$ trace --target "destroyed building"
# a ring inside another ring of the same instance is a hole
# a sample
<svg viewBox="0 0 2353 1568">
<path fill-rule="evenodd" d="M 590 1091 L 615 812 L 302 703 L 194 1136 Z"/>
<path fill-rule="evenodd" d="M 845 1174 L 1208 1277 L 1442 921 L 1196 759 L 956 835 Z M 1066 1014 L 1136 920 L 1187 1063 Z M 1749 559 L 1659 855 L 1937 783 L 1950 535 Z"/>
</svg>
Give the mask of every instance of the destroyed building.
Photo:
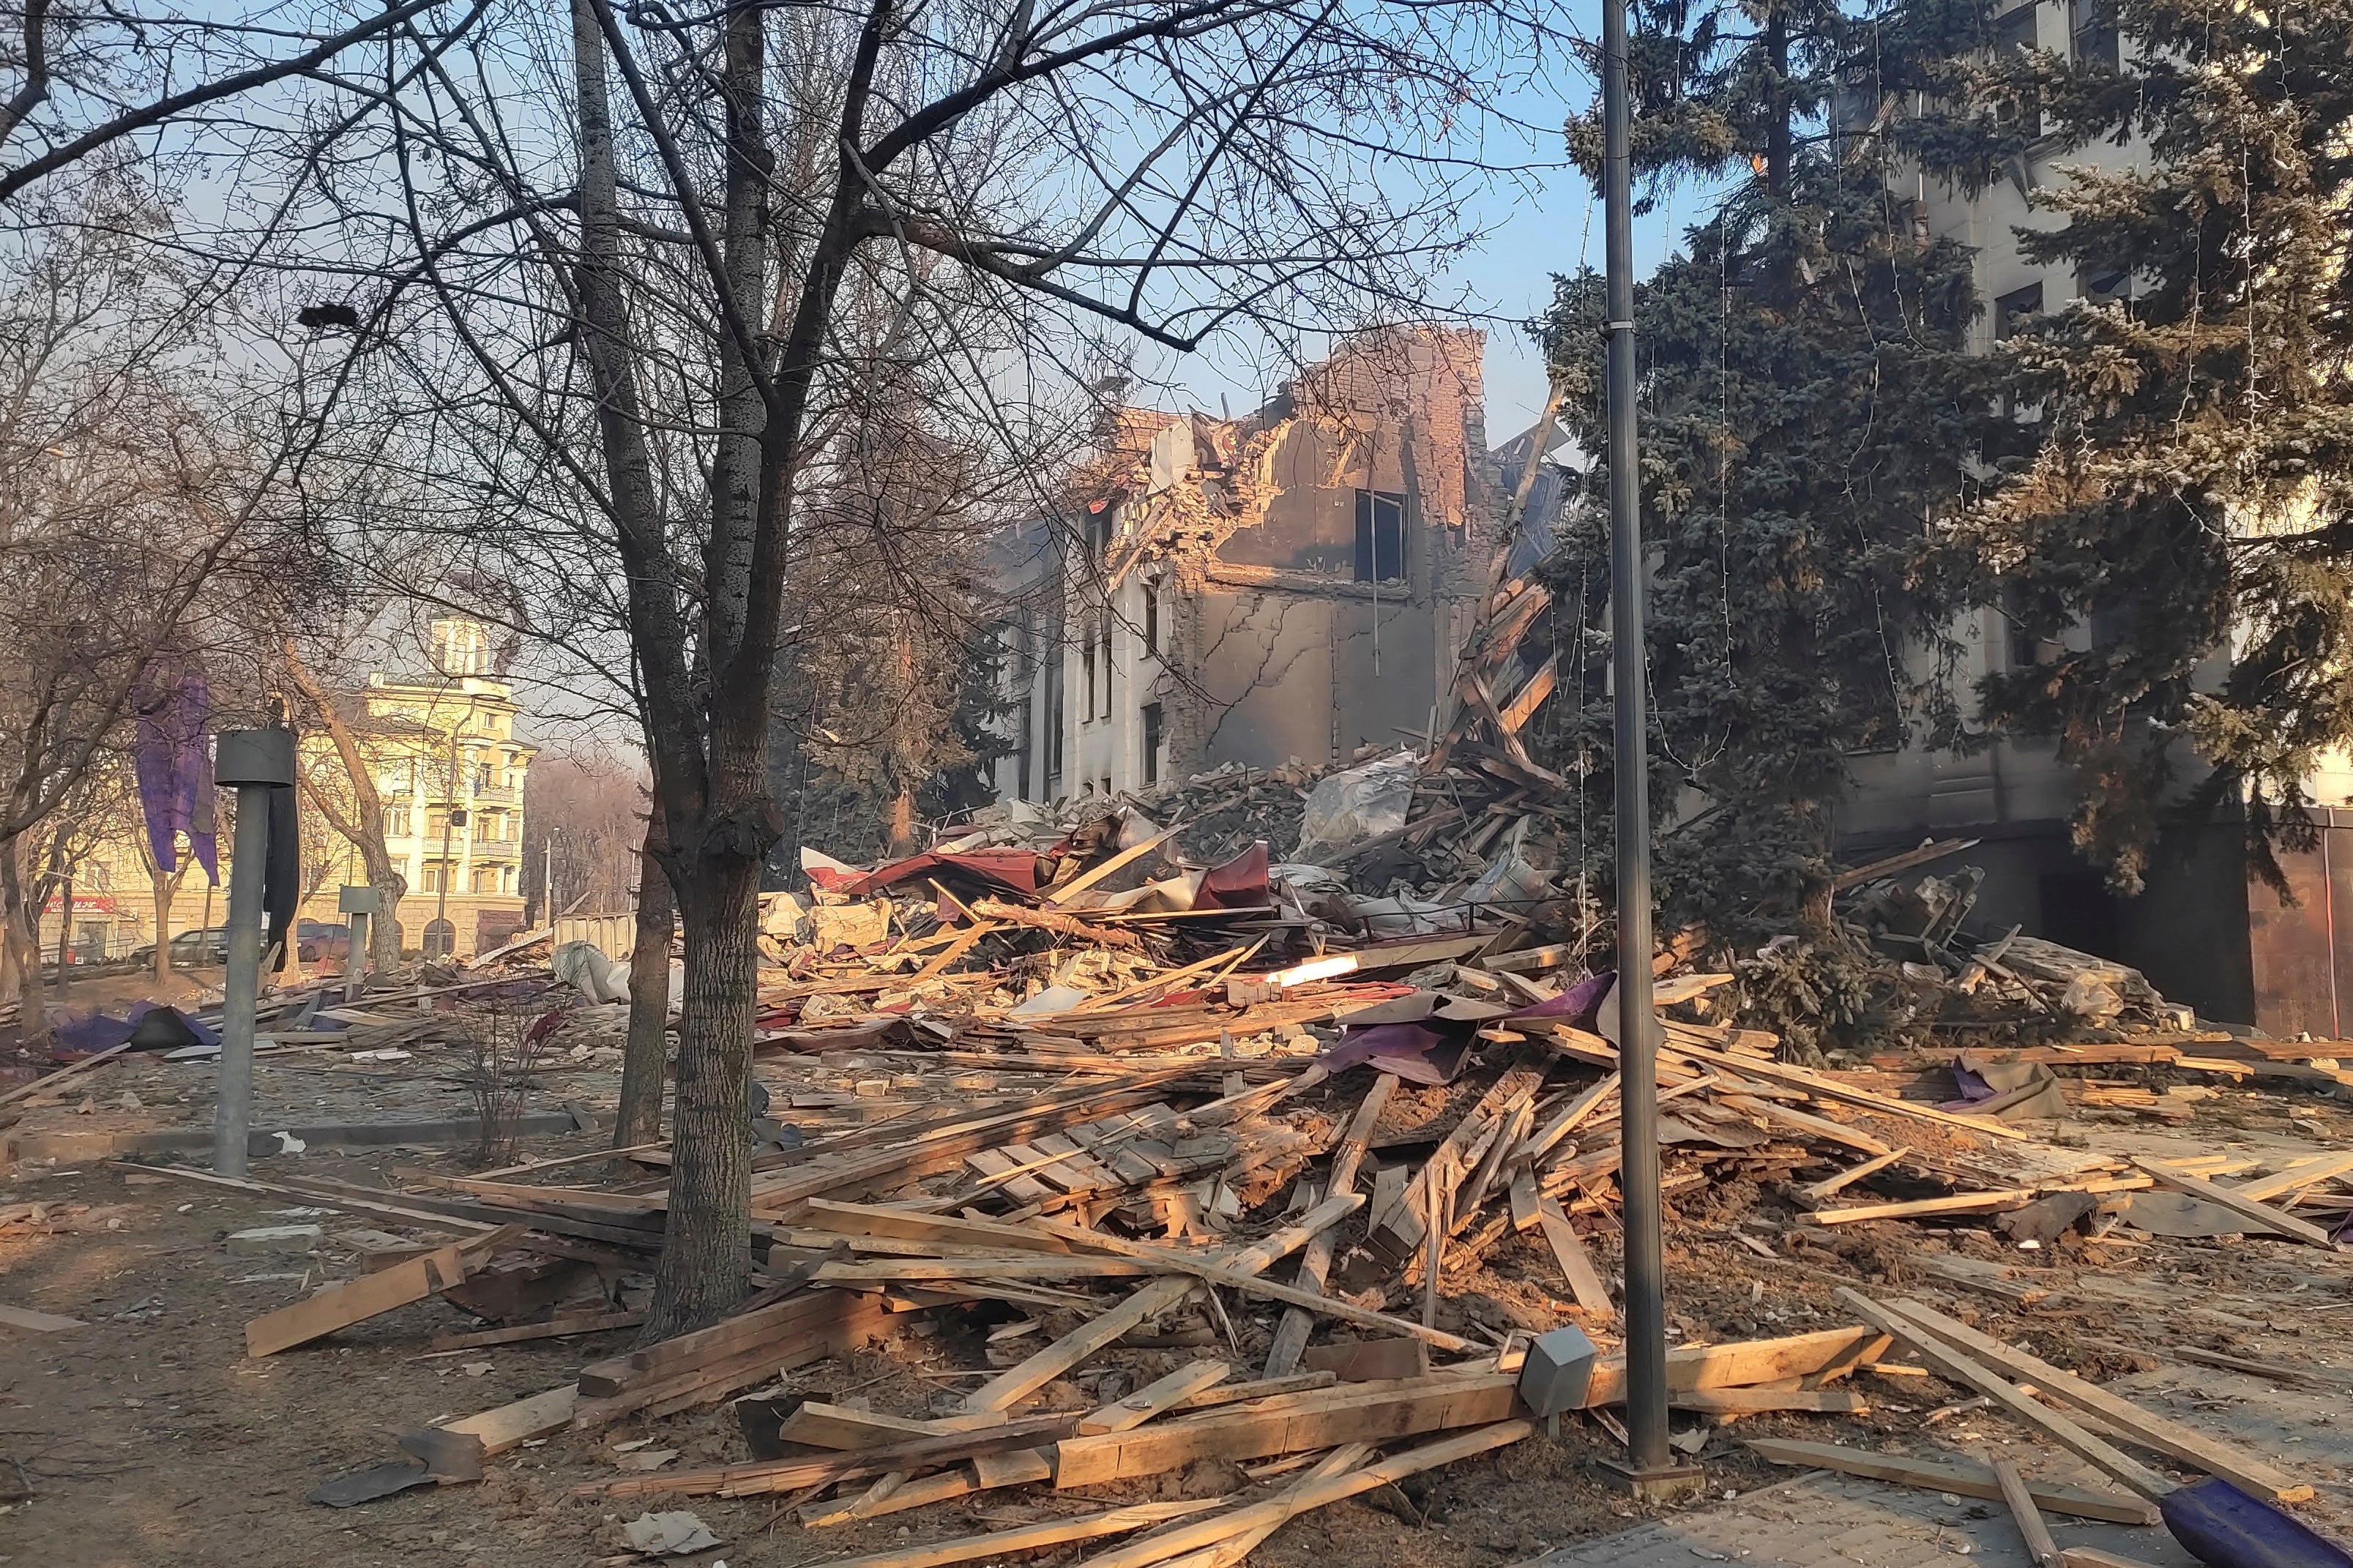
<svg viewBox="0 0 2353 1568">
<path fill-rule="evenodd" d="M 997 552 L 1013 607 L 1000 628 L 1001 681 L 1014 747 L 995 771 L 999 797 L 1040 800 L 1134 790 L 1224 763 L 1323 763 L 1427 736 L 1487 579 L 1498 527 L 1484 437 L 1481 332 L 1406 326 L 1359 335 L 1288 384 L 1257 412 L 1232 420 L 1124 408 L 1108 423 L 1098 459 L 1074 479 L 1066 517 L 1010 532 Z"/>
<path fill-rule="evenodd" d="M 1840 809 L 1841 858 L 1855 863 L 1933 838 L 1977 840 L 1967 858 L 1985 870 L 1974 921 L 1995 934 L 2009 928 L 2122 962 L 2161 979 L 2165 993 L 2211 1020 L 2256 1026 L 2276 1037 L 2341 1037 L 2353 1030 L 2353 900 L 2338 898 L 2353 866 L 2353 771 L 2343 757 L 2323 758 L 2307 784 L 2316 835 L 2310 848 L 2282 848 L 2277 857 L 2294 897 L 2285 900 L 2258 875 L 2243 823 L 2233 815 L 2173 828 L 2151 861 L 2142 893 L 2121 897 L 2074 847 L 2070 821 L 2076 783 L 2052 739 L 2000 735 L 1964 753 L 1915 745 L 1852 759 L 1853 786 Z M 2039 142 L 1980 191 L 1959 191 L 1909 170 L 1892 182 L 1899 207 L 1920 233 L 1968 247 L 1983 310 L 1970 345 L 1988 353 L 2034 316 L 2129 300 L 2145 285 L 2126 265 L 2095 270 L 2031 258 L 2020 236 L 2064 225 L 2064 211 L 2038 194 L 2063 183 L 2072 167 L 2121 174 L 2148 166 L 2148 148 L 2139 140 L 2080 147 Z M 2075 0 L 2000 5 L 1991 24 L 1998 51 L 2047 50 L 2088 69 L 2114 69 L 2139 46 L 2118 36 L 2114 10 Z M 1964 693 L 1984 677 L 2031 668 L 2096 645 L 2098 624 L 2071 627 L 2063 645 L 2036 641 L 1998 605 L 1969 613 L 1951 628 L 1968 656 L 1956 681 Z M 1846 135 L 1863 135 L 1881 113 L 1877 90 L 1853 92 L 1836 110 Z M 2205 774 L 2184 743 L 2173 758 L 2184 790 Z M 1915 650 L 1915 673 L 1932 679 L 1933 654 Z"/>
</svg>

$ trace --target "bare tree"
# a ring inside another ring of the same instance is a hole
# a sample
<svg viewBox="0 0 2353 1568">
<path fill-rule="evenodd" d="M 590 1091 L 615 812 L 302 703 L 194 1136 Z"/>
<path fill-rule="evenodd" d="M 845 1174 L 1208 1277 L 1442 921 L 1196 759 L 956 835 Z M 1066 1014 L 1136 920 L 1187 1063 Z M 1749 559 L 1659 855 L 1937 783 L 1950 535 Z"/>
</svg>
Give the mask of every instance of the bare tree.
<svg viewBox="0 0 2353 1568">
<path fill-rule="evenodd" d="M 38 872 L 19 840 L 74 802 L 88 800 L 111 749 L 128 751 L 124 730 L 140 681 L 163 660 L 199 658 L 226 626 L 216 605 L 241 598 L 227 588 L 271 561 L 279 536 L 259 514 L 270 468 L 239 423 L 240 401 L 193 366 L 214 344 L 188 280 L 150 260 L 143 241 L 163 237 L 151 206 L 100 200 L 84 208 L 85 226 L 26 239 L 0 260 L 0 907 L 10 943 L 28 943 L 37 911 L 26 879 Z M 37 986 L 37 966 L 18 965 L 20 989 Z M 26 989 L 26 1019 L 39 1016 Z"/>
<path fill-rule="evenodd" d="M 1111 339 L 1187 352 L 1224 332 L 1282 351 L 1307 335 L 1430 309 L 1430 270 L 1462 237 L 1461 192 L 1493 176 L 1475 157 L 1484 100 L 1502 85 L 1505 52 L 1549 33 L 1551 16 L 1498 0 L 1349 5 L 1335 0 L 1104 0 L 1104 4 L 760 5 L 739 0 L 701 15 L 575 0 L 562 33 L 539 12 L 489 1 L 475 40 L 487 74 L 460 76 L 437 34 L 395 33 L 367 79 L 319 74 L 356 100 L 331 179 L 301 197 L 332 204 L 334 247 L 316 258 L 343 297 L 352 353 L 331 375 L 355 438 L 448 500 L 410 520 L 538 605 L 537 584 L 593 637 L 533 626 L 627 695 L 655 757 L 660 858 L 677 898 L 687 957 L 668 1237 L 647 1332 L 669 1334 L 725 1312 L 748 1288 L 750 1153 L 745 1130 L 759 874 L 780 820 L 769 777 L 773 686 L 792 649 L 785 613 L 803 523 L 826 526 L 827 499 L 856 491 L 854 428 L 879 409 L 938 437 L 993 451 L 1007 485 L 1072 416 L 1066 394 Z"/>
<path fill-rule="evenodd" d="M 610 913 L 629 907 L 639 881 L 647 791 L 638 768 L 599 742 L 574 748 L 542 752 L 532 764 L 524 789 L 522 890 L 548 917 L 575 908 L 593 913 Z"/>
<path fill-rule="evenodd" d="M 383 800 L 372 762 L 354 726 L 365 722 L 364 697 L 347 689 L 332 690 L 312 672 L 294 637 L 280 639 L 281 669 L 301 705 L 297 714 L 305 726 L 325 733 L 334 752 L 335 767 L 330 772 L 316 756 L 306 756 L 301 768 L 301 790 L 313 810 L 358 851 L 368 884 L 377 892 L 380 916 L 370 922 L 370 962 L 380 969 L 399 964 L 400 939 L 396 915 L 407 892 L 406 879 L 394 864 L 388 847 Z"/>
</svg>

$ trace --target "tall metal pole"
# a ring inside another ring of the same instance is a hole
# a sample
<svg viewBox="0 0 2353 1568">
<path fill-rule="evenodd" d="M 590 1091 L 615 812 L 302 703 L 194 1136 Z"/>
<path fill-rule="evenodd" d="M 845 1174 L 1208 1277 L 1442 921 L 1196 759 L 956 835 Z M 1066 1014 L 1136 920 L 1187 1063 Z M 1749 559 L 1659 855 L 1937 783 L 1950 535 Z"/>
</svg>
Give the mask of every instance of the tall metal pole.
<svg viewBox="0 0 2353 1568">
<path fill-rule="evenodd" d="M 1669 1444 L 1661 1180 L 1658 1160 L 1657 1029 L 1651 986 L 1652 931 L 1647 768 L 1647 663 L 1644 633 L 1645 558 L 1641 536 L 1636 428 L 1627 0 L 1604 0 L 1602 61 L 1609 487 L 1618 960 L 1626 1331 L 1628 1462 L 1620 1476 L 1632 1489 L 1659 1500 L 1696 1489 L 1696 1468 L 1674 1464 Z"/>
<path fill-rule="evenodd" d="M 446 799 L 439 868 L 437 883 L 438 894 L 434 926 L 440 941 L 446 944 L 436 956 L 446 958 L 454 951 L 454 930 L 447 926 L 446 914 L 448 889 L 453 868 L 450 858 L 453 826 L 462 817 L 458 806 L 458 731 L 453 722 L 445 782 Z"/>
<path fill-rule="evenodd" d="M 271 791 L 293 785 L 292 732 L 282 729 L 224 732 L 216 744 L 216 779 L 237 788 L 227 914 L 227 941 L 214 1146 L 214 1170 L 219 1174 L 242 1177 L 246 1173 L 253 1094 L 253 1055 L 261 949 L 262 907 L 269 854 Z"/>
</svg>

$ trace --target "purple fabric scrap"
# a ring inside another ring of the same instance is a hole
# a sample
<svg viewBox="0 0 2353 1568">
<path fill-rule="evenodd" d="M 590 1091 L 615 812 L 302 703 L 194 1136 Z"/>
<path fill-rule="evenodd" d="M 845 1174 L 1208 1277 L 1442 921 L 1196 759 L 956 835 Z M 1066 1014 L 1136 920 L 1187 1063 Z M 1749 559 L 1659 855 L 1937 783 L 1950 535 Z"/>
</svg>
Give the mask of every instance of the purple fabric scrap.
<svg viewBox="0 0 2353 1568">
<path fill-rule="evenodd" d="M 1587 976 L 1555 996 L 1511 1014 L 1504 1023 L 1519 1019 L 1559 1018 L 1580 1027 L 1593 1027 L 1597 1012 L 1616 980 L 1616 972 L 1611 970 Z"/>
<path fill-rule="evenodd" d="M 167 875 L 178 869 L 178 837 L 185 833 L 192 854 L 216 886 L 218 880 L 213 764 L 207 731 L 210 714 L 208 687 L 202 671 L 188 660 L 166 658 L 149 664 L 132 698 L 136 719 L 134 772 L 154 863 Z"/>
<path fill-rule="evenodd" d="M 1397 1023 L 1349 1030 L 1342 1041 L 1322 1056 L 1321 1062 L 1333 1074 L 1360 1064 L 1368 1064 L 1409 1081 L 1429 1087 L 1450 1082 L 1460 1069 L 1469 1044 L 1470 1030 L 1459 1028 L 1440 1031 L 1419 1023 Z"/>
</svg>

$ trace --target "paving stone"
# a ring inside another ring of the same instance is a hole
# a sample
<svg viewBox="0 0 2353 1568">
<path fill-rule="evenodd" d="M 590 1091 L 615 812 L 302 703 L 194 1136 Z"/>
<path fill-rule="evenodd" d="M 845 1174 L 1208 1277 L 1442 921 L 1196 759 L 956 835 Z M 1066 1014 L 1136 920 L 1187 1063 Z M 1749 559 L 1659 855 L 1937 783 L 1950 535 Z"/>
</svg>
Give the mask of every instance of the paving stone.
<svg viewBox="0 0 2353 1568">
<path fill-rule="evenodd" d="M 1624 1531 L 1564 1547 L 1532 1560 L 1519 1568 L 1690 1568 L 1701 1562 L 1727 1562 L 1747 1568 L 1908 1568 L 1961 1560 L 1988 1568 L 2033 1568 L 2014 1525 L 2000 1504 L 1965 1498 L 1958 1507 L 1943 1501 L 1943 1495 L 1851 1478 L 1818 1475 L 1740 1498 L 1694 1508 Z M 2164 1568 L 2196 1568 L 2196 1561 L 2163 1531 L 2046 1516 L 2061 1546 L 2096 1546 Z M 2084 1478 L 2064 1467 L 2039 1465 L 2031 1472 L 2080 1482 Z"/>
</svg>

